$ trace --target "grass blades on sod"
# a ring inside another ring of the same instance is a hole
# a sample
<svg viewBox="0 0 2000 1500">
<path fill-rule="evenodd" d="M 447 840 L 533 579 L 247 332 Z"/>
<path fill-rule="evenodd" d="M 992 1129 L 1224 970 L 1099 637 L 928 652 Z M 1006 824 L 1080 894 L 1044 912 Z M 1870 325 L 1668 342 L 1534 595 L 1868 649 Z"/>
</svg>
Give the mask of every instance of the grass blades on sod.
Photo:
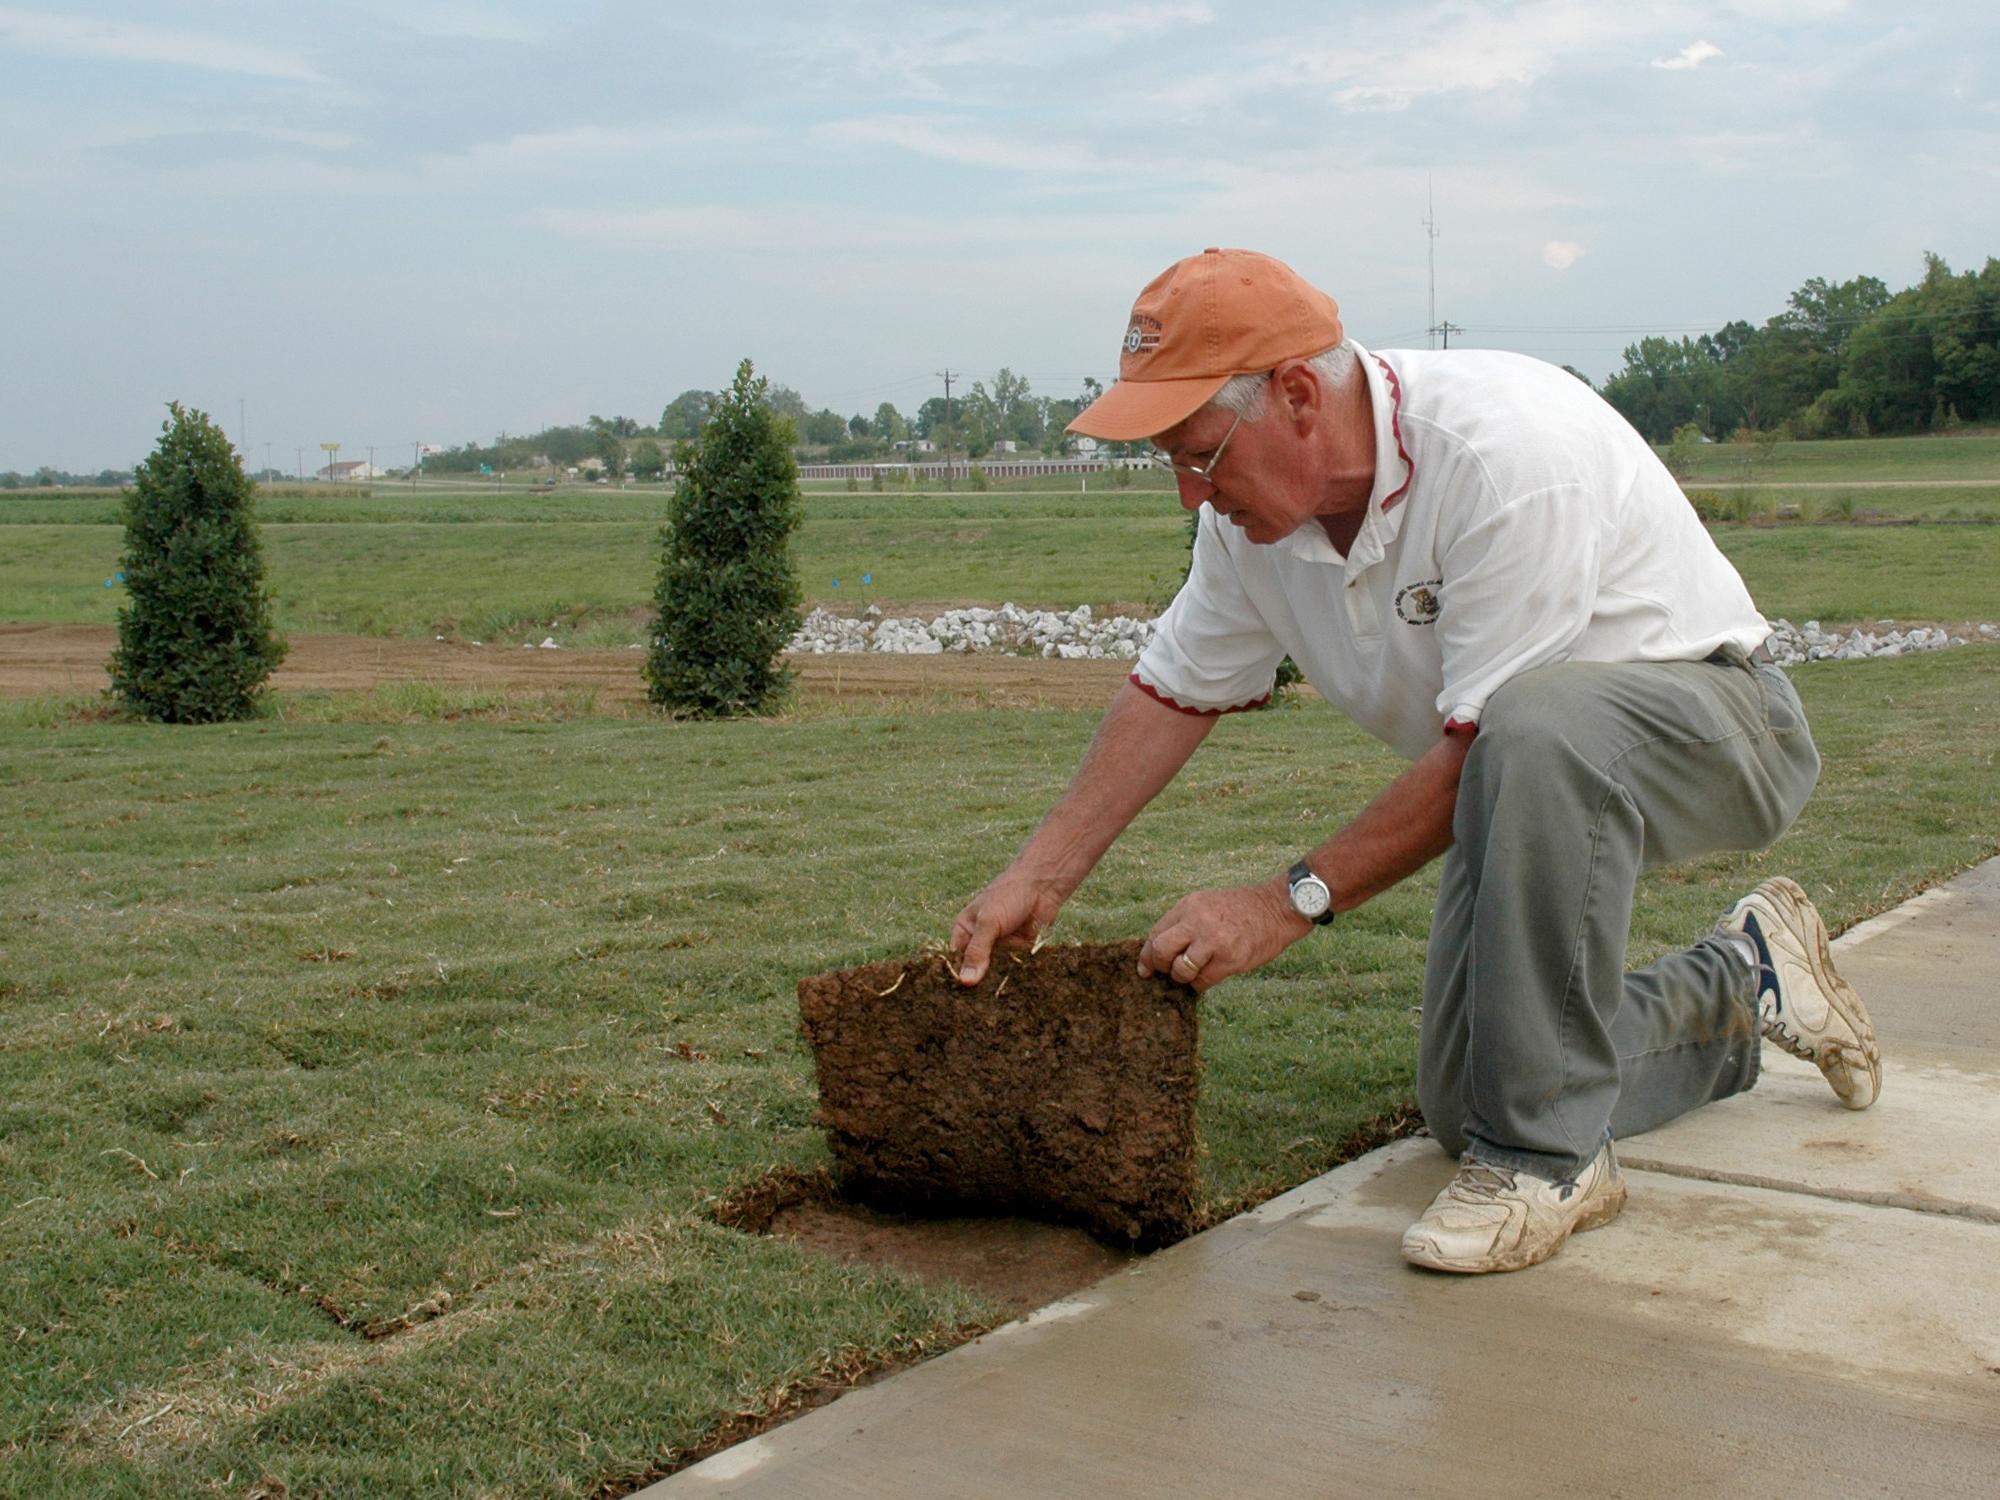
<svg viewBox="0 0 2000 1500">
<path fill-rule="evenodd" d="M 197 731 L 110 725 L 0 731 L 0 1256 L 8 1359 L 0 1367 L 0 1441 L 13 1487 L 42 1496 L 197 1493 L 221 1484 L 297 1494 L 582 1493 L 654 1471 L 736 1414 L 780 1405 L 801 1383 L 945 1343 L 992 1312 L 969 1297 L 827 1262 L 709 1223 L 705 1203 L 773 1168 L 823 1162 L 792 986 L 799 974 L 915 950 L 1005 860 L 1070 773 L 1095 715 L 1011 712 L 677 725 L 661 722 L 262 723 Z M 1693 939 L 1751 882 L 1782 869 L 1799 877 L 1840 927 L 2000 848 L 1993 759 L 2000 736 L 2000 647 L 1799 670 L 1828 769 L 1817 797 L 1779 850 L 1658 871 L 1642 890 L 1633 962 Z M 1216 1212 L 1259 1199 L 1328 1166 L 1357 1124 L 1409 1100 L 1431 878 L 1425 875 L 1206 999 L 1205 1184 Z M 1058 934 L 1077 941 L 1139 932 L 1184 890 L 1276 869 L 1356 808 L 1398 765 L 1321 705 L 1233 717 L 1079 893 Z"/>
</svg>

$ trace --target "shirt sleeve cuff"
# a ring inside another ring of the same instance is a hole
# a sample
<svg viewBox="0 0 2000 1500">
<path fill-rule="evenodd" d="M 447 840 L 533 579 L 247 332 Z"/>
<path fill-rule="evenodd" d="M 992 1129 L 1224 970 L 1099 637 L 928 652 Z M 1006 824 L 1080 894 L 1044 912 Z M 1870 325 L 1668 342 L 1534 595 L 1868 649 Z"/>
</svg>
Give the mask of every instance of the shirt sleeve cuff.
<svg viewBox="0 0 2000 1500">
<path fill-rule="evenodd" d="M 1182 703 L 1145 681 L 1136 670 L 1129 677 L 1130 682 L 1159 703 L 1181 713 L 1199 717 L 1215 716 L 1261 708 L 1270 702 L 1270 692 L 1238 704 L 1219 707 L 1199 707 Z"/>
<path fill-rule="evenodd" d="M 1447 736 L 1454 735 L 1472 736 L 1477 734 L 1479 726 L 1474 712 L 1467 709 L 1459 709 L 1446 718 L 1442 732 Z"/>
</svg>

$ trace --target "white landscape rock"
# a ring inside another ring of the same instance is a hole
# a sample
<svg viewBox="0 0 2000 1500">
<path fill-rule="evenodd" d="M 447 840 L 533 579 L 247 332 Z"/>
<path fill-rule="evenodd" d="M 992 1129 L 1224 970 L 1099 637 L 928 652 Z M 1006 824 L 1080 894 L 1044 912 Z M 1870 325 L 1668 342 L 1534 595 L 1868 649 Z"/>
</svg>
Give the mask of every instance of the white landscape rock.
<svg viewBox="0 0 2000 1500">
<path fill-rule="evenodd" d="M 881 653 L 920 654 L 991 652 L 1059 660 L 1136 658 L 1152 640 L 1158 625 L 1152 620 L 1127 616 L 1097 616 L 1088 604 L 1066 611 L 1027 609 L 1009 602 L 996 608 L 974 607 L 943 611 L 934 617 L 886 615 L 873 603 L 859 619 L 815 607 L 788 646 L 791 651 L 804 654 Z M 1815 619 L 1800 625 L 1776 618 L 1768 645 L 1777 662 L 1786 665 L 1825 660 L 1850 660 L 1934 650 L 1978 640 L 2000 640 L 2000 622 L 1964 627 L 1957 636 L 1938 626 L 1897 627 L 1894 622 L 1876 621 L 1876 628 L 1826 629 Z"/>
<path fill-rule="evenodd" d="M 997 608 L 973 607 L 945 611 L 932 618 L 884 615 L 872 604 L 863 618 L 852 618 L 817 607 L 806 618 L 788 648 L 798 653 L 825 654 L 873 651 L 898 654 L 923 654 L 989 652 L 1066 659 L 1132 659 L 1151 639 L 1156 625 L 1150 620 L 1120 616 L 1099 618 L 1088 604 L 1066 611 L 1025 609 L 1010 602 Z"/>
</svg>

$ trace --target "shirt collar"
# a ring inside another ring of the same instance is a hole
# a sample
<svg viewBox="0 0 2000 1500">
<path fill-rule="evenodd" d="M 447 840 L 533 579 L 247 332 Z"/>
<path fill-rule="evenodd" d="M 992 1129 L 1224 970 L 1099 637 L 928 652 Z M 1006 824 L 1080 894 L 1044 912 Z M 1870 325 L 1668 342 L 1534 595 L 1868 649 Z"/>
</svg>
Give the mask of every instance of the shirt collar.
<svg viewBox="0 0 2000 1500">
<path fill-rule="evenodd" d="M 1376 471 L 1364 521 L 1345 558 L 1331 544 L 1322 526 L 1310 520 L 1280 543 L 1301 560 L 1342 566 L 1349 581 L 1383 558 L 1387 546 L 1399 533 L 1404 510 L 1403 502 L 1414 480 L 1414 468 L 1401 434 L 1401 378 L 1393 367 L 1355 342 L 1358 365 L 1367 384 L 1375 433 Z"/>
</svg>

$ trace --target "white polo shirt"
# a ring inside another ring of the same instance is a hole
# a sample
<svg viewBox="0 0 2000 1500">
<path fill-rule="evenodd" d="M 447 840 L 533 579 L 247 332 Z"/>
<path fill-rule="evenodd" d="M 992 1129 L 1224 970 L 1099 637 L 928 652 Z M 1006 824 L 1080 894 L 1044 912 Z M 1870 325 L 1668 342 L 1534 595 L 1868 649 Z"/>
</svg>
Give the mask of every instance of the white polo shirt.
<svg viewBox="0 0 2000 1500">
<path fill-rule="evenodd" d="M 1509 352 L 1358 351 L 1376 425 L 1377 471 L 1364 522 L 1344 558 L 1314 520 L 1274 544 L 1255 544 L 1203 504 L 1190 574 L 1132 673 L 1134 683 L 1168 705 L 1194 714 L 1254 707 L 1270 696 L 1278 662 L 1289 653 L 1311 685 L 1369 732 L 1412 760 L 1426 752 L 1446 729 L 1476 726 L 1490 694 L 1518 673 L 1559 661 L 1634 662 L 1702 659 L 1727 643 L 1750 651 L 1770 633 L 1738 574 L 1715 546 L 1672 477 L 1636 431 L 1584 383 L 1555 366 Z"/>
</svg>

